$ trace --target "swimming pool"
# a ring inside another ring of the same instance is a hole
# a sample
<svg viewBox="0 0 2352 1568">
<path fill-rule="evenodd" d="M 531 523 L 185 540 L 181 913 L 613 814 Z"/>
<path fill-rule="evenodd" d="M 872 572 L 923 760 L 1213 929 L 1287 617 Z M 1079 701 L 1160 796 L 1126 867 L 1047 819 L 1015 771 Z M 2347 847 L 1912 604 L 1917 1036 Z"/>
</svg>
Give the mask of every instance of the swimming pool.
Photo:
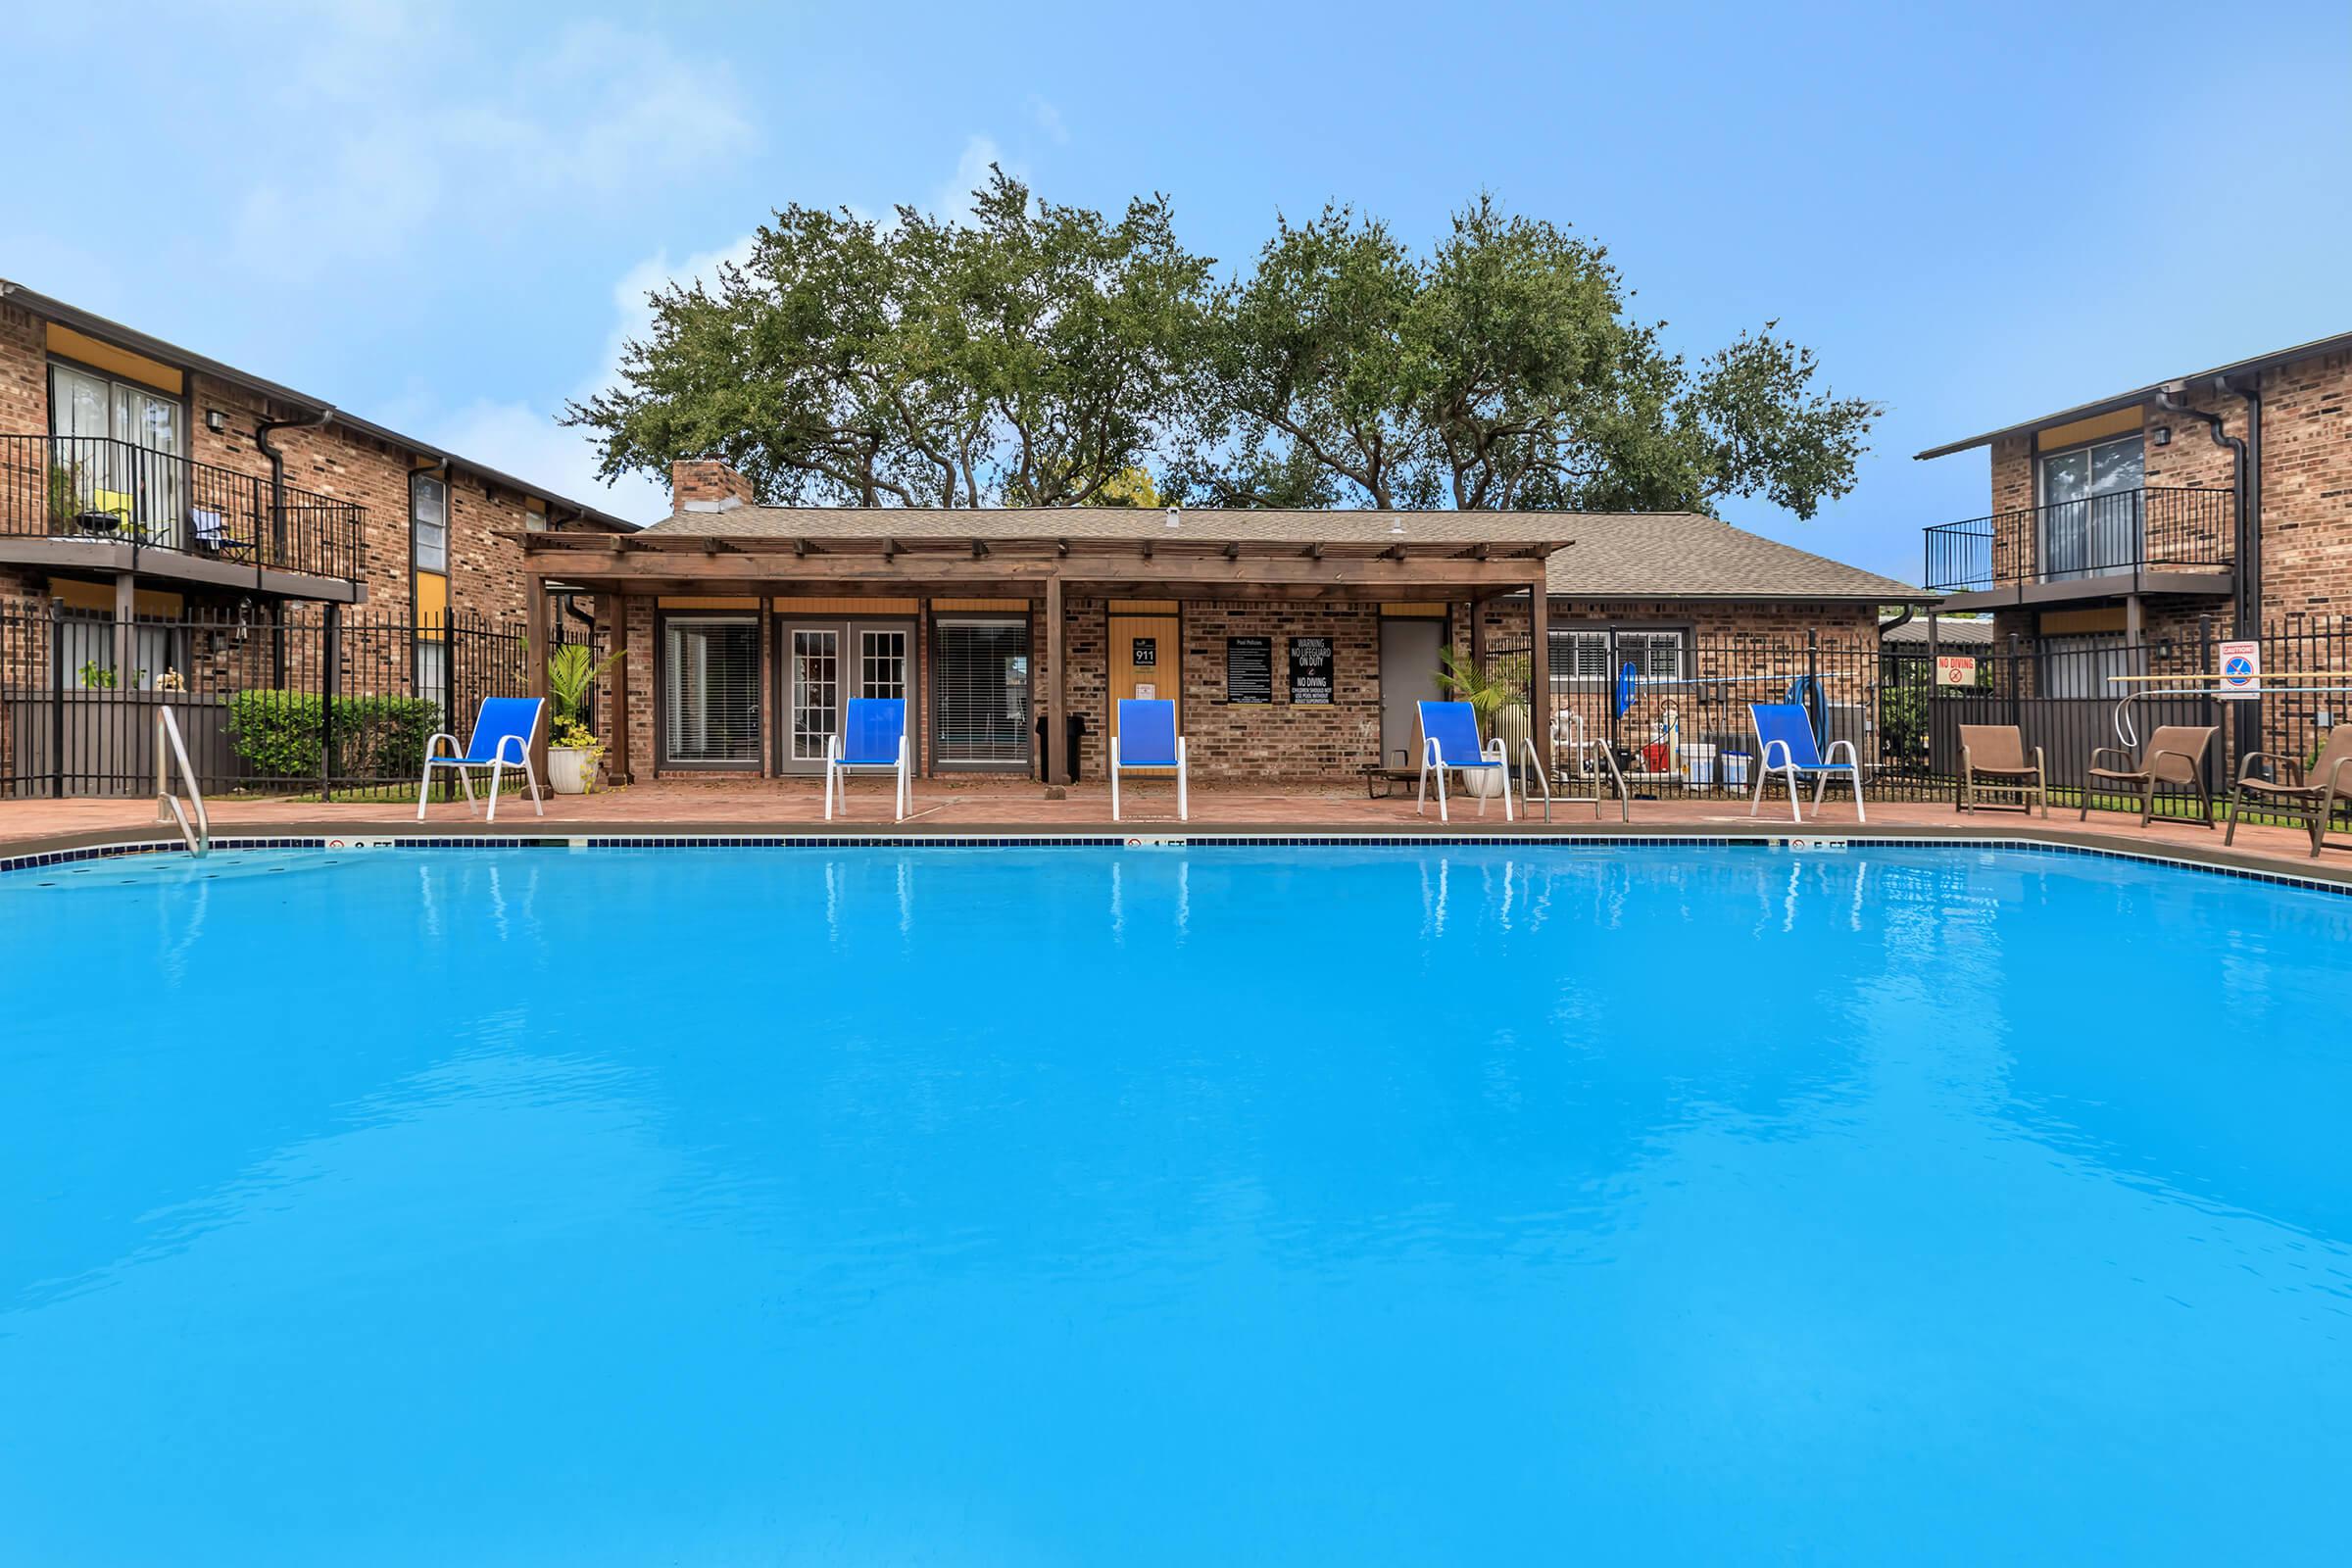
<svg viewBox="0 0 2352 1568">
<path fill-rule="evenodd" d="M 315 852 L 119 860 L 0 877 L 0 936 L 12 973 L 0 1065 L 0 1559 L 15 1562 L 1004 1563 L 2195 1560 L 2333 1556 L 2352 1435 L 2352 1049 L 2342 1028 L 2352 900 L 2108 858 L 1986 850 L 1418 846 L 1370 848 Z"/>
</svg>

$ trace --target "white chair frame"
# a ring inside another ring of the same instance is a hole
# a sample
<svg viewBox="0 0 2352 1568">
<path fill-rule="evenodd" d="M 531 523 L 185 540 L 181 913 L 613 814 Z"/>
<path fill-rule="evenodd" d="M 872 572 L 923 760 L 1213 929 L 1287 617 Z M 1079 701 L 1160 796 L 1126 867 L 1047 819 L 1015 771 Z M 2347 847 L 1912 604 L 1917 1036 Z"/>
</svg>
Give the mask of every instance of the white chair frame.
<svg viewBox="0 0 2352 1568">
<path fill-rule="evenodd" d="M 910 807 L 910 777 L 908 738 L 903 731 L 899 738 L 896 760 L 889 762 L 851 762 L 843 760 L 841 737 L 837 734 L 828 738 L 824 773 L 824 820 L 834 820 L 837 799 L 841 810 L 846 815 L 848 776 L 854 772 L 888 772 L 895 775 L 894 821 L 904 821 Z"/>
<path fill-rule="evenodd" d="M 487 820 L 494 821 L 506 766 L 513 765 L 521 768 L 537 814 L 544 816 L 544 806 L 532 763 L 528 742 L 511 735 L 502 738 L 491 762 L 460 761 L 464 749 L 455 735 L 438 731 L 428 741 L 428 754 L 420 782 L 416 819 L 424 821 L 431 778 L 436 768 L 455 769 L 470 815 L 477 811 L 470 781 L 470 771 L 486 767 L 491 772 Z M 448 741 L 451 757 L 443 758 L 438 755 L 439 744 Z M 507 754 L 511 744 L 518 748 L 519 756 L 510 759 Z"/>
<path fill-rule="evenodd" d="M 1173 765 L 1176 771 L 1178 821 L 1189 821 L 1189 767 L 1186 738 L 1179 734 L 1176 739 L 1176 760 Z M 1121 773 L 1128 765 L 1121 760 L 1121 738 L 1114 734 L 1110 743 L 1109 762 L 1111 808 L 1114 823 L 1121 820 Z M 1163 770 L 1169 765 L 1165 763 L 1132 764 L 1135 770 Z"/>
<path fill-rule="evenodd" d="M 1442 823 L 1449 822 L 1446 777 L 1447 772 L 1485 771 L 1443 762 L 1438 742 L 1434 737 L 1424 736 L 1416 801 L 1416 814 L 1425 814 L 1428 781 L 1432 772 L 1436 772 Z M 1492 760 L 1502 783 L 1501 792 L 1506 823 L 1514 820 L 1507 751 L 1501 737 L 1495 736 L 1482 746 L 1480 755 Z M 1482 794 L 1478 797 L 1480 817 L 1485 815 L 1488 798 Z"/>
<path fill-rule="evenodd" d="M 1835 771 L 1846 771 L 1853 790 L 1858 822 L 1867 822 L 1857 752 L 1851 740 L 1840 739 L 1831 742 L 1819 766 L 1802 770 L 1815 774 L 1814 816 L 1818 819 L 1828 782 Z M 1793 763 L 1793 755 L 1786 741 L 1776 738 L 1765 744 L 1751 803 L 1751 818 L 1757 814 L 1768 779 L 1777 775 L 1786 780 L 1789 793 L 1792 822 L 1803 822 L 1799 792 L 1800 769 Z M 1847 760 L 1841 763 L 1835 760 L 1842 747 Z"/>
</svg>

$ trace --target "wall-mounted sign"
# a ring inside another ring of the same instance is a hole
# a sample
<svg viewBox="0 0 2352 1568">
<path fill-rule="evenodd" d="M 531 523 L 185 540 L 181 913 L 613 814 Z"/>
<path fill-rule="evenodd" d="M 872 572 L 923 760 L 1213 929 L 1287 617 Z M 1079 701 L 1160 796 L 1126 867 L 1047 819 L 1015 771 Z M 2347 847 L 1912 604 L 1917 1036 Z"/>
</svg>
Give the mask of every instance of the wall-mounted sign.
<svg viewBox="0 0 2352 1568">
<path fill-rule="evenodd" d="M 1332 639 L 1328 637 L 1294 637 L 1289 640 L 1290 701 L 1294 706 L 1327 706 L 1333 703 L 1333 662 Z"/>
<path fill-rule="evenodd" d="M 1227 703 L 1231 704 L 1269 705 L 1273 702 L 1271 638 L 1262 636 L 1228 637 L 1226 655 Z"/>
<path fill-rule="evenodd" d="M 1132 666 L 1140 668 L 1156 667 L 1156 637 L 1134 637 L 1132 641 Z"/>
<path fill-rule="evenodd" d="M 1973 687 L 1977 682 L 1977 659 L 1972 656 L 1938 656 L 1936 661 L 1936 683 L 1942 687 Z"/>
<path fill-rule="evenodd" d="M 2244 700 L 2261 696 L 2261 653 L 2258 641 L 2224 641 L 2219 646 L 2219 697 L 2228 700 Z"/>
</svg>

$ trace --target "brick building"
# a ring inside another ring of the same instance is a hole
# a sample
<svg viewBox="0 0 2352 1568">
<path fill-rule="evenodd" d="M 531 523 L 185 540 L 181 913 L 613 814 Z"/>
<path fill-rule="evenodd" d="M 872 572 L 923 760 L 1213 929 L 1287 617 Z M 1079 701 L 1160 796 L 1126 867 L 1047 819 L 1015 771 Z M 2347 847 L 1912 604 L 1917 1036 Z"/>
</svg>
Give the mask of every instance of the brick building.
<svg viewBox="0 0 2352 1568">
<path fill-rule="evenodd" d="M 672 515 L 629 540 L 528 540 L 535 579 L 597 594 L 610 639 L 629 650 L 603 704 L 616 775 L 641 777 L 728 769 L 764 774 L 818 771 L 841 701 L 857 695 L 908 698 L 917 765 L 927 774 L 1061 769 L 1100 777 L 1112 701 L 1127 696 L 1176 697 L 1195 770 L 1206 776 L 1330 777 L 1410 755 L 1416 699 L 1439 696 L 1440 653 L 1525 654 L 1536 639 L 1534 587 L 1539 582 L 1551 681 L 1535 683 L 1533 719 L 1603 687 L 1629 662 L 1661 688 L 1722 676 L 1757 649 L 1845 651 L 1858 679 L 1875 665 L 1881 606 L 1929 601 L 1921 591 L 1694 514 L 1056 510 L 853 510 L 760 507 L 732 468 L 708 460 L 675 466 Z"/>
<path fill-rule="evenodd" d="M 1921 452 L 1922 461 L 1982 449 L 1988 453 L 1990 515 L 1927 529 L 1925 584 L 1947 595 L 1943 610 L 1993 612 L 1996 647 L 2074 657 L 2049 663 L 2070 688 L 2050 695 L 2097 696 L 2104 675 L 2137 672 L 2149 648 L 2211 637 L 2293 634 L 2298 625 L 2342 617 L 2352 604 L 2352 336 L 2345 334 L 2153 384 Z"/>
<path fill-rule="evenodd" d="M 125 668 L 125 685 L 150 683 L 183 656 L 168 646 L 171 621 L 219 618 L 265 621 L 319 605 L 363 606 L 369 616 L 418 627 L 413 681 L 427 691 L 443 676 L 434 629 L 453 614 L 518 618 L 526 603 L 519 534 L 541 531 L 627 532 L 624 520 L 299 392 L 0 279 L 0 600 L 54 602 L 74 618 L 154 628 L 77 638 L 68 664 Z"/>
</svg>

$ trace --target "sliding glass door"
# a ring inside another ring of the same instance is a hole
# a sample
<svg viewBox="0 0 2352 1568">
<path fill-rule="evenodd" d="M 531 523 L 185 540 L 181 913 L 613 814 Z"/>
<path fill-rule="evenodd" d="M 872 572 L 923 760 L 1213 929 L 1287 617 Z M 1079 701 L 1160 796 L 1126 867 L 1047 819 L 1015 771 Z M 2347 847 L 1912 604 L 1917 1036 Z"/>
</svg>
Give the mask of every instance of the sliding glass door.
<svg viewBox="0 0 2352 1568">
<path fill-rule="evenodd" d="M 181 548 L 185 514 L 182 408 L 175 397 L 64 365 L 51 366 L 53 466 L 72 476 L 75 514 L 88 528 L 142 534 L 147 543 Z"/>
<path fill-rule="evenodd" d="M 936 761 L 943 768 L 1024 770 L 1031 764 L 1029 624 L 1024 617 L 943 615 L 936 620 L 934 689 Z"/>
<path fill-rule="evenodd" d="M 2138 434 L 2069 451 L 2044 455 L 2040 460 L 2042 580 L 2067 580 L 2133 567 L 2142 558 L 2143 444 Z"/>
</svg>

